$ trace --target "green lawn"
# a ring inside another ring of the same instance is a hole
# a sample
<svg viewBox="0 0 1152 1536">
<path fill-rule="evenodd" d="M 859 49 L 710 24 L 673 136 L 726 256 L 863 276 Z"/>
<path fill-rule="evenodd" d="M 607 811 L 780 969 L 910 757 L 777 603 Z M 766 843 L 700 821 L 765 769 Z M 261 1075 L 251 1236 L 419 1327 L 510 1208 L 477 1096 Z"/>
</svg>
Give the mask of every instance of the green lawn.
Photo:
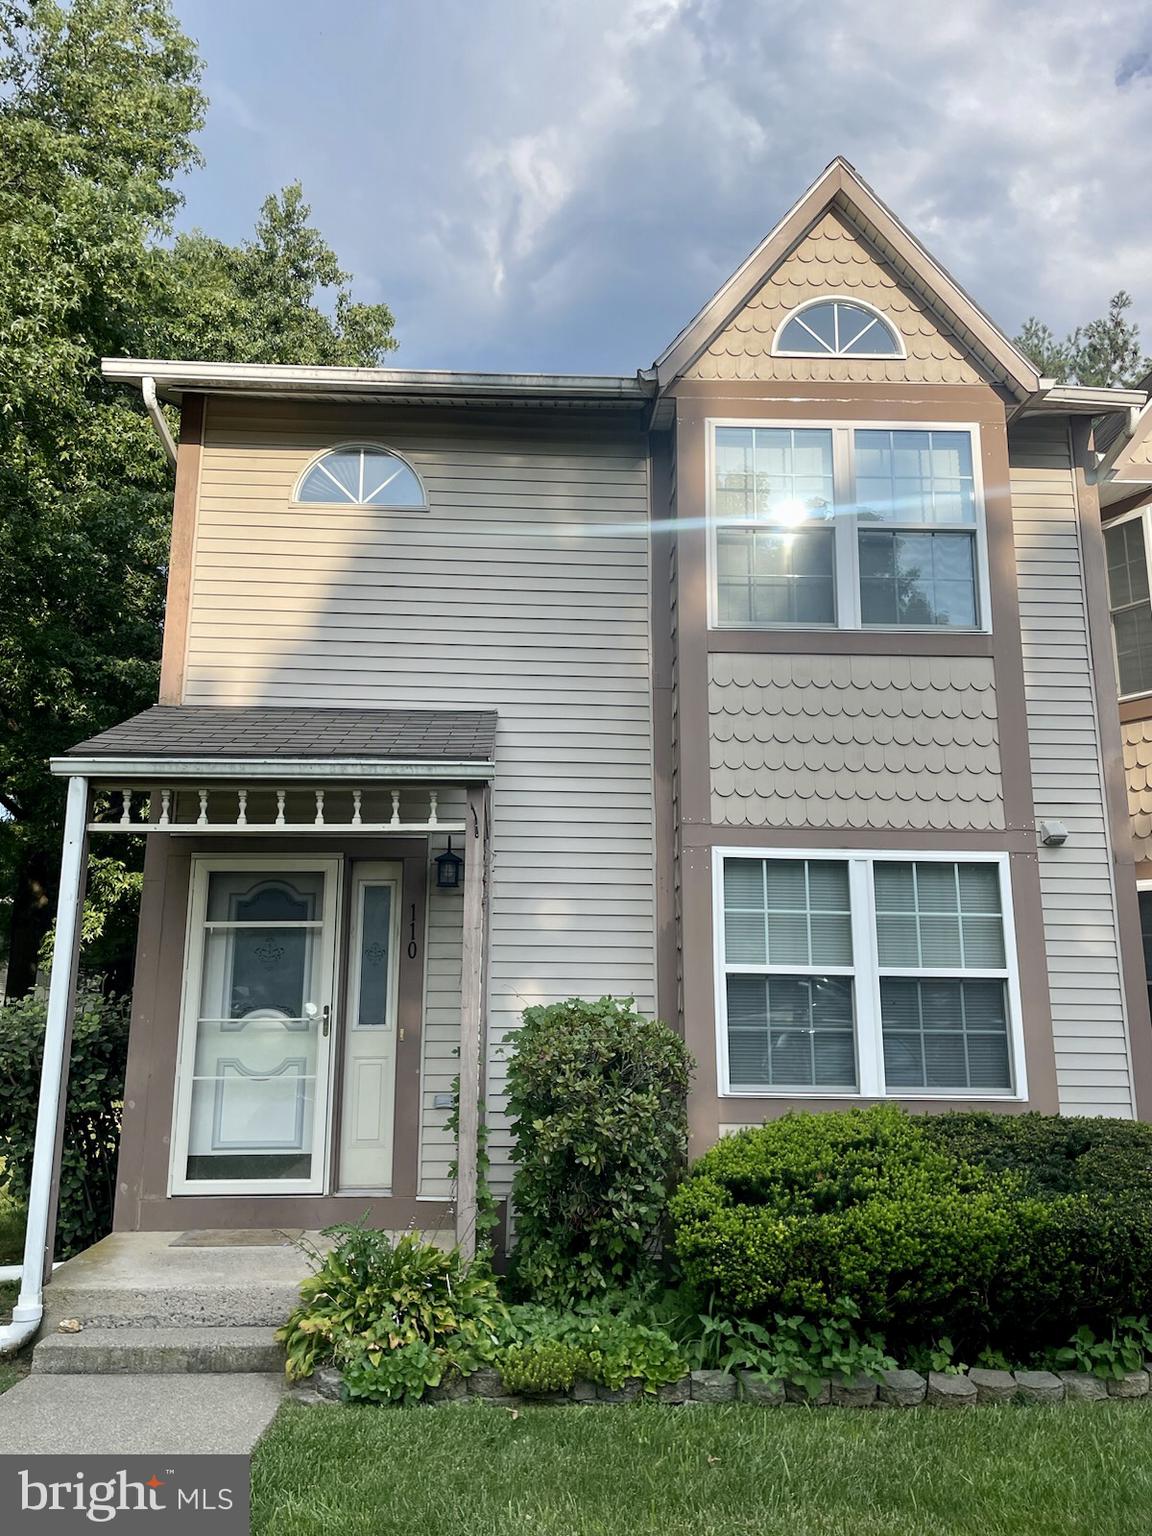
<svg viewBox="0 0 1152 1536">
<path fill-rule="evenodd" d="M 839 1536 L 952 1536 L 1115 1536 L 1148 1532 L 1152 1518 L 1152 1405 L 1118 1404 L 900 1412 L 734 1408 L 539 1408 L 510 1412 L 483 1406 L 404 1410 L 285 1407 L 257 1449 L 253 1466 L 253 1536 L 591 1536 Z"/>
</svg>

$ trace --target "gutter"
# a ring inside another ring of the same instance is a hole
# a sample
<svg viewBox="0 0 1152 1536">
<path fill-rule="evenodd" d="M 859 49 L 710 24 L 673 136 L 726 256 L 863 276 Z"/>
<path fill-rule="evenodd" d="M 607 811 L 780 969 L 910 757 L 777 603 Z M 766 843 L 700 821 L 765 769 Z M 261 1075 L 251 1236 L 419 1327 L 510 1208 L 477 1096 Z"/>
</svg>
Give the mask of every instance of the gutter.
<svg viewBox="0 0 1152 1536">
<path fill-rule="evenodd" d="M 410 779 L 426 782 L 481 782 L 493 779 L 497 767 L 492 760 L 451 761 L 427 760 L 406 761 L 368 758 L 215 757 L 211 758 L 83 756 L 79 754 L 50 758 L 51 771 L 57 775 L 78 775 L 123 785 L 128 779 L 160 784 L 176 778 L 203 781 L 253 782 L 304 781 L 312 783 L 334 780 L 385 782 Z"/>
<path fill-rule="evenodd" d="M 154 377 L 145 375 L 140 381 L 143 398 L 149 415 L 162 445 L 169 464 L 174 469 L 177 464 L 177 448 L 157 397 L 156 383 Z"/>
<path fill-rule="evenodd" d="M 335 394 L 343 397 L 388 398 L 414 395 L 463 402 L 499 399 L 541 402 L 556 401 L 584 401 L 640 405 L 652 397 L 655 384 L 639 375 L 503 374 L 321 366 L 207 363 L 195 360 L 104 358 L 101 363 L 102 376 L 108 381 L 140 386 L 146 393 L 149 386 L 163 398 L 177 400 L 187 391 L 278 396 Z"/>
</svg>

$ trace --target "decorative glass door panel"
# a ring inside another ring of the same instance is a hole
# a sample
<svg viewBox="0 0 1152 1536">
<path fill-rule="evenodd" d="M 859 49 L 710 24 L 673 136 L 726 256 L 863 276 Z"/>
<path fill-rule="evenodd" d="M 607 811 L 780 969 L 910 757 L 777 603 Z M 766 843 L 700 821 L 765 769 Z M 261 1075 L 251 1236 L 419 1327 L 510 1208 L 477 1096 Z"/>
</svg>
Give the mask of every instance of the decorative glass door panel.
<svg viewBox="0 0 1152 1536">
<path fill-rule="evenodd" d="M 387 1191 L 392 1185 L 397 1027 L 397 995 L 401 865 L 375 862 L 357 864 L 352 880 L 347 999 L 338 1183 L 343 1190 Z"/>
<path fill-rule="evenodd" d="M 219 860 L 196 861 L 177 1108 L 173 1192 L 313 1191 L 323 1187 L 337 861 L 302 859 L 288 866 Z"/>
</svg>

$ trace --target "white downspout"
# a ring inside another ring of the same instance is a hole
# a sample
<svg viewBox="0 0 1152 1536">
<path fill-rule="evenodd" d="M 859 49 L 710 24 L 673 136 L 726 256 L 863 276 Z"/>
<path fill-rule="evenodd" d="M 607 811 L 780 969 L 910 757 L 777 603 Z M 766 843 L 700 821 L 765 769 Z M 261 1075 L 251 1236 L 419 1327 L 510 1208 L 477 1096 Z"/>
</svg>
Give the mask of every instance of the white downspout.
<svg viewBox="0 0 1152 1536">
<path fill-rule="evenodd" d="M 58 901 L 30 1187 L 20 1289 L 11 1324 L 0 1327 L 0 1357 L 15 1352 L 33 1337 L 42 1321 L 45 1252 L 53 1183 L 56 1139 L 62 1088 L 66 1074 L 65 1047 L 72 996 L 74 961 L 85 860 L 88 783 L 85 777 L 71 777 L 69 781 Z"/>
<path fill-rule="evenodd" d="M 162 444 L 166 456 L 171 467 L 175 468 L 177 464 L 177 448 L 168 426 L 167 420 L 157 397 L 155 378 L 145 375 L 141 380 L 142 395 L 149 415 Z"/>
</svg>

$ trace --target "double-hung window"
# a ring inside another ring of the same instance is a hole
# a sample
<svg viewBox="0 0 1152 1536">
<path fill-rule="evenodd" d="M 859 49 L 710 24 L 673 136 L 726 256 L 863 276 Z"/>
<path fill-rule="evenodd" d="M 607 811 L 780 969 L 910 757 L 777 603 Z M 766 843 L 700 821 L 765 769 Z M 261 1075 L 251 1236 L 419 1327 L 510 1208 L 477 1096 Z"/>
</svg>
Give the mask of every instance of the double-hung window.
<svg viewBox="0 0 1152 1536">
<path fill-rule="evenodd" d="M 982 502 L 977 472 L 976 428 L 745 425 L 713 423 L 711 504 L 714 621 L 718 627 L 814 627 L 976 630 L 989 627 Z"/>
<path fill-rule="evenodd" d="M 718 852 L 716 895 L 721 1092 L 737 1094 L 1021 1097 L 1023 1068 L 1006 856 L 770 853 Z"/>
<path fill-rule="evenodd" d="M 1119 692 L 1122 697 L 1152 692 L 1152 603 L 1150 589 L 1148 553 L 1152 543 L 1149 539 L 1149 509 L 1143 509 L 1105 525 L 1104 534 L 1110 608 Z"/>
</svg>

